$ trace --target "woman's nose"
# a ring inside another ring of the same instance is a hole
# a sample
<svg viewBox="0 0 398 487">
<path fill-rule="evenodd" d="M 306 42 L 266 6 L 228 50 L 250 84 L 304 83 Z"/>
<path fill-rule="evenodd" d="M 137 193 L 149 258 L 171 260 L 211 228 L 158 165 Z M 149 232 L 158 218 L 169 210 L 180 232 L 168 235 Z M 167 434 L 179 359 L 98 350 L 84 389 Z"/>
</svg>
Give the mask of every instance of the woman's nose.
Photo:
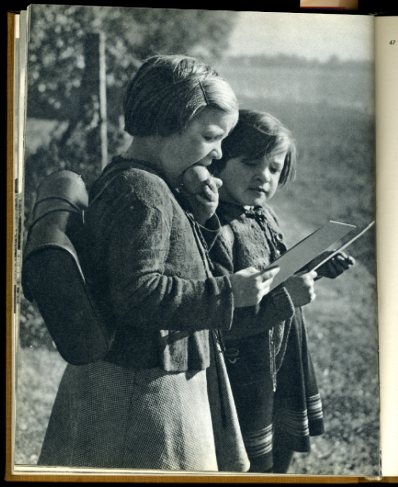
<svg viewBox="0 0 398 487">
<path fill-rule="evenodd" d="M 270 179 L 270 174 L 269 168 L 262 168 L 257 172 L 256 177 L 257 179 L 263 182 L 268 182 Z"/>
<path fill-rule="evenodd" d="M 214 146 L 212 152 L 212 158 L 218 160 L 222 158 L 222 154 L 221 141 L 217 141 Z"/>
</svg>

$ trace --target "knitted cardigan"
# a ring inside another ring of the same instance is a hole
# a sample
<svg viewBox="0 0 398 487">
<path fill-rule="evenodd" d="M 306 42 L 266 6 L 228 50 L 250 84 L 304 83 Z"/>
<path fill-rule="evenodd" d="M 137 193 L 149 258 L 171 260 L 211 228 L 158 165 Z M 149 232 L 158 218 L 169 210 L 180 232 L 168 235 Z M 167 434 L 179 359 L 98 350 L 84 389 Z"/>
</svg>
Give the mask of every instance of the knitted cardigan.
<svg viewBox="0 0 398 487">
<path fill-rule="evenodd" d="M 132 160 L 127 161 L 117 157 L 109 164 L 93 187 L 90 196 L 91 203 L 86 213 L 86 221 L 90 238 L 91 285 L 97 301 L 107 319 L 107 323 L 113 338 L 111 349 L 106 359 L 117 364 L 133 368 L 161 367 L 168 371 L 200 370 L 209 367 L 209 329 L 229 329 L 232 323 L 233 307 L 233 296 L 229 276 L 212 277 L 208 269 L 206 256 L 197 227 L 182 208 L 164 178 L 145 162 Z M 115 171 L 115 166 L 119 164 L 120 170 Z"/>
<path fill-rule="evenodd" d="M 253 266 L 261 270 L 271 263 L 282 253 L 286 251 L 286 247 L 283 242 L 283 237 L 279 230 L 276 218 L 269 208 L 258 207 L 248 210 L 239 205 L 224 202 L 220 202 L 217 212 L 221 225 L 219 236 L 211 248 L 210 255 L 214 267 L 213 271 L 215 275 L 231 274 L 249 266 Z M 243 338 L 261 333 L 267 332 L 272 346 L 272 352 L 277 358 L 277 369 L 282 361 L 292 319 L 295 312 L 295 308 L 291 298 L 285 287 L 279 286 L 271 292 L 256 306 L 235 309 L 232 328 L 223 334 L 226 344 Z"/>
</svg>

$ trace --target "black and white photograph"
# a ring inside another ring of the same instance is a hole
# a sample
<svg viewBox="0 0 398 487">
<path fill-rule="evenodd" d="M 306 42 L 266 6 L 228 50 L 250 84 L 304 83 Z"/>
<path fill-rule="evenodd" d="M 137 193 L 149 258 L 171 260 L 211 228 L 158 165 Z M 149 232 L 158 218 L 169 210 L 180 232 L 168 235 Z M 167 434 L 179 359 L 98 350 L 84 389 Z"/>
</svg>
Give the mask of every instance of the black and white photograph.
<svg viewBox="0 0 398 487">
<path fill-rule="evenodd" d="M 14 473 L 82 473 L 135 475 L 139 473 L 216 476 L 227 474 L 266 479 L 272 475 L 380 476 L 380 390 L 376 271 L 376 224 L 375 66 L 373 16 L 363 15 L 133 7 L 32 4 L 26 14 L 26 62 L 22 127 L 22 172 L 18 175 L 19 235 L 15 281 L 18 289 L 13 327 L 13 379 L 12 464 Z"/>
</svg>

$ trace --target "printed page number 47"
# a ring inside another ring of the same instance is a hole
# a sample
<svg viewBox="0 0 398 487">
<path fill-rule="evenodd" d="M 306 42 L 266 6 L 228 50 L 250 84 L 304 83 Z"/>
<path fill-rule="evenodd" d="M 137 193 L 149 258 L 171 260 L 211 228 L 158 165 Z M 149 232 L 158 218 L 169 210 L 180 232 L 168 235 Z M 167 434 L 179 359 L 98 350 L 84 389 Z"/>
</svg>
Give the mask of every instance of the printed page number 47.
<svg viewBox="0 0 398 487">
<path fill-rule="evenodd" d="M 389 41 L 390 46 L 391 45 L 395 45 L 396 44 L 396 40 L 394 39 L 393 39 Z"/>
</svg>

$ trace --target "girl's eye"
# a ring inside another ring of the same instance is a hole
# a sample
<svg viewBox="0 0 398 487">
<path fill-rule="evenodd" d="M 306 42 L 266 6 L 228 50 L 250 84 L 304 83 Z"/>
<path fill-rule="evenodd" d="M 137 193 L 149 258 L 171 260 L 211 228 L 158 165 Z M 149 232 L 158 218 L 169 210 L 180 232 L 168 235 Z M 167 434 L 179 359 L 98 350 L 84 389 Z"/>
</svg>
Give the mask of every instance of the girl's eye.
<svg viewBox="0 0 398 487">
<path fill-rule="evenodd" d="M 270 172 L 273 174 L 277 174 L 281 172 L 282 171 L 282 167 L 278 165 L 279 166 L 271 166 L 270 168 Z"/>
<path fill-rule="evenodd" d="M 244 164 L 246 166 L 250 166 L 255 167 L 257 164 L 257 162 L 253 160 L 247 159 L 242 159 L 242 164 Z"/>
</svg>

